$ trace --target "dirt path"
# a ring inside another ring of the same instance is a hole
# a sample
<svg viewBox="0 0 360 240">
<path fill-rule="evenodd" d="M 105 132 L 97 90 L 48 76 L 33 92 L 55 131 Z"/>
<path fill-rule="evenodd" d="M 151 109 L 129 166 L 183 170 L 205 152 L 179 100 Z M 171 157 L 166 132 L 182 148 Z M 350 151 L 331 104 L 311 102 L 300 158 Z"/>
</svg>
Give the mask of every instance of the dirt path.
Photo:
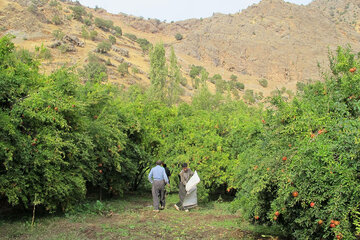
<svg viewBox="0 0 360 240">
<path fill-rule="evenodd" d="M 211 239 L 272 239 L 270 238 L 264 238 L 244 228 L 244 223 L 239 224 L 240 216 L 227 211 L 229 203 L 220 203 L 214 202 L 194 209 L 187 213 L 177 211 L 172 207 L 174 202 L 176 202 L 176 196 L 170 196 L 168 202 L 167 208 L 159 213 L 153 213 L 151 205 L 151 200 L 148 196 L 139 198 L 137 197 L 125 200 L 115 200 L 103 203 L 91 203 L 71 214 L 59 217 L 45 217 L 37 219 L 37 226 L 32 230 L 28 222 L 21 221 L 13 223 L 3 222 L 0 221 L 0 236 L 5 236 L 5 239 L 120 239 Z"/>
</svg>

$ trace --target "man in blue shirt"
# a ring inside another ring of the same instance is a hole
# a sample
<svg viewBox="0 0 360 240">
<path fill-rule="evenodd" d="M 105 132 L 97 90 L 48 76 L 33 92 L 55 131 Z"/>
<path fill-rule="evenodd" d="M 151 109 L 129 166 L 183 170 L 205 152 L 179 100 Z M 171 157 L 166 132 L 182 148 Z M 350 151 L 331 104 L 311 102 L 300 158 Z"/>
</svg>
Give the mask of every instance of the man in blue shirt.
<svg viewBox="0 0 360 240">
<path fill-rule="evenodd" d="M 151 169 L 151 170 L 148 177 L 149 180 L 152 184 L 152 190 L 153 202 L 154 210 L 155 212 L 159 212 L 159 203 L 160 199 L 163 204 L 162 208 L 166 207 L 165 206 L 165 183 L 169 185 L 169 181 L 164 168 L 161 165 L 162 163 L 159 159 L 156 163 L 157 166 Z"/>
</svg>

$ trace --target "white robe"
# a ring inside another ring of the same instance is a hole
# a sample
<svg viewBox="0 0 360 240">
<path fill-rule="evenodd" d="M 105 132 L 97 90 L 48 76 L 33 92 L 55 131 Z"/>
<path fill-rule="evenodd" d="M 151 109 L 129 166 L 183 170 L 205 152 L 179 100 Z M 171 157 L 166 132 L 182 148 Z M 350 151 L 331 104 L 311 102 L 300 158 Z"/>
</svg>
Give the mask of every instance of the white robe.
<svg viewBox="0 0 360 240">
<path fill-rule="evenodd" d="M 183 207 L 188 208 L 186 209 L 192 208 L 197 206 L 197 185 L 200 181 L 200 179 L 196 171 L 195 171 L 193 176 L 191 177 L 186 185 L 186 189 L 187 193 L 184 199 L 183 206 Z"/>
</svg>

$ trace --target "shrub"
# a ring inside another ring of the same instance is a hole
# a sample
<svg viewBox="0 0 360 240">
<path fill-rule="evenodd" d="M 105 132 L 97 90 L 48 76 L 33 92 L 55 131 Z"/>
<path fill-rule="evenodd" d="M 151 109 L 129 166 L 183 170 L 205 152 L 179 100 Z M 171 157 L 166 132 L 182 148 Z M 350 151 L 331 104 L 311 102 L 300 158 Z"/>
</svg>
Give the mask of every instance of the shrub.
<svg viewBox="0 0 360 240">
<path fill-rule="evenodd" d="M 34 62 L 34 60 L 35 54 L 26 49 L 20 49 L 15 52 L 14 53 L 14 54 L 18 60 L 19 60 L 23 63 L 29 65 Z"/>
<path fill-rule="evenodd" d="M 255 98 L 256 100 L 260 100 L 260 101 L 264 99 L 264 97 L 263 92 L 257 92 L 259 93 L 255 93 Z"/>
<path fill-rule="evenodd" d="M 96 51 L 100 53 L 108 53 L 106 52 L 110 51 L 111 47 L 111 43 L 107 41 L 103 41 L 97 45 Z"/>
<path fill-rule="evenodd" d="M 54 30 L 52 34 L 53 35 L 55 39 L 60 40 L 62 40 L 65 35 L 62 31 L 63 30 L 57 29 L 59 30 Z"/>
<path fill-rule="evenodd" d="M 128 71 L 129 66 L 128 63 L 124 62 L 122 63 L 118 66 L 118 70 L 120 73 L 123 78 L 126 74 L 130 73 Z"/>
<path fill-rule="evenodd" d="M 186 86 L 187 85 L 187 81 L 186 77 L 182 77 L 180 80 L 180 84 L 183 86 Z"/>
<path fill-rule="evenodd" d="M 121 27 L 117 26 L 114 26 L 113 29 L 115 31 L 115 35 L 118 37 L 121 37 L 122 35 L 122 31 Z"/>
<path fill-rule="evenodd" d="M 268 81 L 265 79 L 260 79 L 259 82 L 260 85 L 265 88 L 268 86 Z"/>
<path fill-rule="evenodd" d="M 220 78 L 216 78 L 214 79 L 215 81 L 216 92 L 218 93 L 221 93 L 222 94 L 226 88 L 226 81 Z M 221 77 L 220 74 L 219 76 Z"/>
<path fill-rule="evenodd" d="M 139 73 L 139 69 L 135 66 L 131 66 L 133 67 L 131 69 L 133 74 L 138 74 Z"/>
<path fill-rule="evenodd" d="M 88 18 L 85 18 L 83 21 L 83 23 L 87 26 L 91 26 L 92 24 L 92 20 Z"/>
<path fill-rule="evenodd" d="M 85 8 L 79 5 L 75 5 L 77 6 L 71 6 L 70 8 L 72 11 L 73 12 L 72 15 L 75 20 L 82 21 L 82 17 L 87 14 Z"/>
<path fill-rule="evenodd" d="M 244 95 L 243 97 L 244 101 L 250 104 L 256 103 L 254 102 L 256 101 L 253 90 L 248 90 L 250 89 L 246 90 Z"/>
<path fill-rule="evenodd" d="M 238 82 L 235 83 L 235 88 L 239 90 L 244 90 L 245 87 L 244 83 Z"/>
<path fill-rule="evenodd" d="M 237 77 L 238 78 L 236 75 L 232 74 L 230 78 L 232 82 L 233 81 L 237 81 Z"/>
<path fill-rule="evenodd" d="M 52 19 L 52 23 L 56 25 L 61 25 L 63 23 L 59 16 L 57 15 L 55 15 Z"/>
<path fill-rule="evenodd" d="M 52 56 L 51 51 L 42 44 L 40 47 L 35 46 L 35 52 L 37 53 L 37 57 L 41 59 L 51 59 Z"/>
<path fill-rule="evenodd" d="M 88 58 L 88 62 L 80 72 L 81 76 L 86 80 L 84 81 L 89 81 L 95 83 L 101 83 L 106 81 L 108 77 L 107 74 L 107 69 L 105 65 L 101 60 L 101 59 L 94 54 L 90 53 L 89 52 Z M 111 61 L 108 58 L 109 62 Z"/>
<path fill-rule="evenodd" d="M 113 65 L 110 60 L 111 59 L 107 59 L 105 63 L 106 66 L 112 66 Z"/>
<path fill-rule="evenodd" d="M 116 42 L 116 38 L 114 36 L 110 35 L 109 36 L 109 41 L 113 46 Z"/>
<path fill-rule="evenodd" d="M 36 6 L 33 2 L 28 8 L 28 11 L 34 14 L 37 14 L 38 13 L 38 9 L 37 4 Z"/>
<path fill-rule="evenodd" d="M 212 77 L 210 78 L 215 82 L 218 80 L 222 80 L 222 76 L 220 74 L 216 74 Z"/>
<path fill-rule="evenodd" d="M 81 36 L 85 39 L 89 39 L 90 38 L 90 34 L 87 30 L 85 26 L 82 27 Z"/>
<path fill-rule="evenodd" d="M 94 22 L 96 26 L 97 27 L 105 31 L 109 31 L 112 27 L 113 29 L 113 21 L 109 20 L 107 20 L 99 18 L 95 18 L 95 22 Z"/>
<path fill-rule="evenodd" d="M 131 34 L 125 33 L 124 36 L 133 41 L 136 41 L 137 40 L 137 36 L 133 34 Z"/>
<path fill-rule="evenodd" d="M 144 53 L 149 52 L 149 51 L 152 47 L 152 45 L 147 39 L 141 38 L 137 38 L 136 41 L 140 46 L 143 52 Z"/>
<path fill-rule="evenodd" d="M 194 79 L 200 75 L 200 73 L 204 68 L 202 66 L 198 66 L 192 65 L 191 66 L 189 74 L 192 79 Z"/>
<path fill-rule="evenodd" d="M 89 34 L 90 39 L 94 41 L 98 35 L 97 31 L 93 30 L 91 30 Z"/>
<path fill-rule="evenodd" d="M 178 32 L 175 36 L 175 39 L 179 41 L 183 39 L 183 36 L 179 33 Z"/>
<path fill-rule="evenodd" d="M 52 0 L 49 2 L 49 6 L 53 7 L 57 7 L 59 4 L 56 0 Z"/>
<path fill-rule="evenodd" d="M 65 43 L 61 44 L 61 45 L 57 47 L 60 51 L 62 53 L 70 52 L 72 49 L 72 48 L 69 44 Z"/>
</svg>

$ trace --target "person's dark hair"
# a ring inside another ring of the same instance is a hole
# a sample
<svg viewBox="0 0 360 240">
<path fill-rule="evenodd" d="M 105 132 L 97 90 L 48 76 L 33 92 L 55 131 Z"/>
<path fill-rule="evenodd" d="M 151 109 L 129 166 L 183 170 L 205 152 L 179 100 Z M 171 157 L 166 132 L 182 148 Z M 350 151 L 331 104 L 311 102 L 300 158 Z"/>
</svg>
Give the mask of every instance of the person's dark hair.
<svg viewBox="0 0 360 240">
<path fill-rule="evenodd" d="M 181 168 L 185 168 L 189 165 L 187 163 L 183 163 L 181 166 L 183 167 Z"/>
<path fill-rule="evenodd" d="M 164 163 L 162 163 L 163 167 L 166 168 L 168 166 Z"/>
<path fill-rule="evenodd" d="M 157 160 L 156 163 L 156 165 L 161 165 L 162 163 L 162 161 L 161 160 Z"/>
</svg>

